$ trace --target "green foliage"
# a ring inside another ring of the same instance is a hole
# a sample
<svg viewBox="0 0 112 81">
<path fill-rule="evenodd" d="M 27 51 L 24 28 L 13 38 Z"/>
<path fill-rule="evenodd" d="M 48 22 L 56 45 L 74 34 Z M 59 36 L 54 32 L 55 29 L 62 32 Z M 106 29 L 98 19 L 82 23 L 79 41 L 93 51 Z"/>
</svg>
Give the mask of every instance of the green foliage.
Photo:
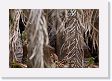
<svg viewBox="0 0 112 81">
<path fill-rule="evenodd" d="M 12 63 L 11 66 L 11 68 L 23 68 L 17 63 Z"/>
<path fill-rule="evenodd" d="M 17 61 L 13 59 L 13 62 L 11 64 L 11 68 L 21 68 L 21 66 L 16 62 Z"/>
<path fill-rule="evenodd" d="M 23 30 L 22 36 L 22 40 L 25 41 L 26 41 L 27 37 L 27 33 L 24 31 Z"/>
<path fill-rule="evenodd" d="M 95 58 L 91 57 L 89 58 L 88 59 L 88 63 L 89 65 L 94 64 L 94 59 Z"/>
</svg>

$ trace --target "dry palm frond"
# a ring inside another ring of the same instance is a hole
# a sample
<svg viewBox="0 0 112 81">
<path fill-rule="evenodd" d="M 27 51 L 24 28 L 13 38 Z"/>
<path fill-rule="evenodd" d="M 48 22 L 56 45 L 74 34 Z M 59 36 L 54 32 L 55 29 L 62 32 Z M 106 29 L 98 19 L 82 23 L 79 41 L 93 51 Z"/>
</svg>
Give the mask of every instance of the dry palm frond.
<svg viewBox="0 0 112 81">
<path fill-rule="evenodd" d="M 43 50 L 44 46 L 47 46 L 48 44 L 48 40 L 47 25 L 46 20 L 44 15 L 44 11 L 42 10 L 31 10 L 30 12 L 29 19 L 28 19 L 30 23 L 29 26 L 27 23 L 28 28 L 27 26 L 28 31 L 27 29 L 28 37 L 28 44 L 29 42 L 28 49 L 28 55 L 29 61 L 30 59 L 32 63 L 32 67 L 44 67 L 44 55 Z"/>
<path fill-rule="evenodd" d="M 10 14 L 9 15 L 10 20 L 8 21 L 10 21 L 9 26 L 9 33 L 10 31 L 9 36 L 9 45 L 10 49 L 9 47 L 10 53 L 10 57 L 12 58 L 10 62 L 14 60 L 12 59 L 14 59 L 19 62 L 23 61 L 22 60 L 23 51 L 22 48 L 22 42 L 20 36 L 21 38 L 20 34 L 19 25 L 19 20 L 21 12 L 22 11 L 18 9 L 16 10 L 9 10 Z"/>
<path fill-rule="evenodd" d="M 13 55 L 14 58 L 17 59 L 16 56 L 17 53 L 16 52 L 18 46 L 17 42 L 21 43 L 20 36 L 19 24 L 20 16 L 22 19 L 22 23 L 24 24 L 25 28 L 25 33 L 22 34 L 23 40 L 23 47 L 26 40 L 28 47 L 28 55 L 27 59 L 31 62 L 30 67 L 36 67 L 34 68 L 45 67 L 64 67 L 63 59 L 67 64 L 64 65 L 68 65 L 65 67 L 71 67 L 80 68 L 84 67 L 84 54 L 85 49 L 86 49 L 91 52 L 95 50 L 96 51 L 98 52 L 99 44 L 99 19 L 99 11 L 96 9 L 31 9 L 27 10 L 21 9 L 17 9 L 13 10 L 13 9 L 8 12 L 10 12 L 9 15 L 10 20 L 9 21 L 9 28 L 10 32 L 9 35 L 10 55 Z M 25 55 L 22 55 L 23 52 L 21 50 L 21 57 Z M 20 43 L 20 47 L 22 47 Z M 25 49 L 20 49 L 23 50 Z"/>
</svg>

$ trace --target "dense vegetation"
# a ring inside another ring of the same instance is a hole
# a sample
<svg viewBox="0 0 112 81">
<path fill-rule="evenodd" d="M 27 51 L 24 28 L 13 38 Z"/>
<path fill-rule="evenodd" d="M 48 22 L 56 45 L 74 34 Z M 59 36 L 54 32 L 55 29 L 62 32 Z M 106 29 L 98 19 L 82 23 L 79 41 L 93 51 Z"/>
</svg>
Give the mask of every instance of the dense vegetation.
<svg viewBox="0 0 112 81">
<path fill-rule="evenodd" d="M 9 67 L 14 68 L 90 68 L 97 68 L 99 65 L 99 10 L 95 9 L 10 9 L 9 12 L 9 51 L 10 49 L 9 56 Z"/>
</svg>

